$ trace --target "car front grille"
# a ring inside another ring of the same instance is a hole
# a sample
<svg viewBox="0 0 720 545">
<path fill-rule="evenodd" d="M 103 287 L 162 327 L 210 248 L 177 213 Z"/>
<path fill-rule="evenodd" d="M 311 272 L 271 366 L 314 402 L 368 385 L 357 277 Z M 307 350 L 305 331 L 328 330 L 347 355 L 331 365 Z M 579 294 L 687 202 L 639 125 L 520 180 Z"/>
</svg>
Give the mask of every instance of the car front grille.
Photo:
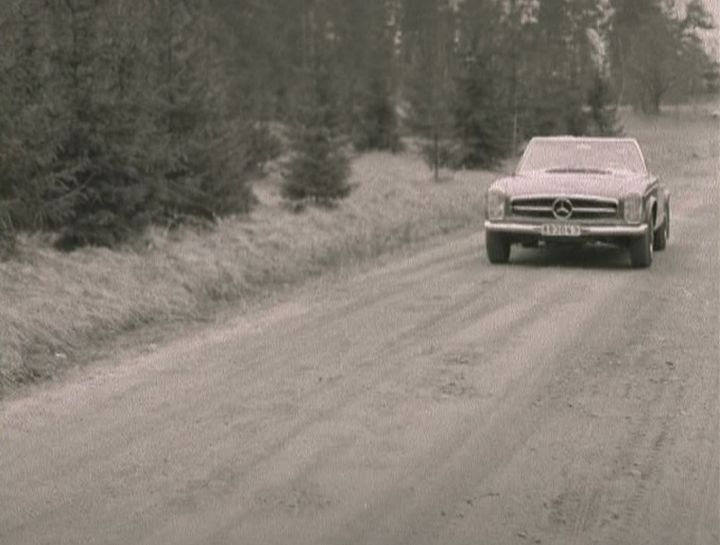
<svg viewBox="0 0 720 545">
<path fill-rule="evenodd" d="M 618 218 L 618 202 L 613 200 L 588 197 L 522 197 L 512 199 L 511 204 L 512 215 L 518 217 L 544 219 L 556 219 L 554 207 L 558 198 L 568 201 L 571 206 L 570 216 L 562 219 L 589 220 L 609 220 Z"/>
</svg>

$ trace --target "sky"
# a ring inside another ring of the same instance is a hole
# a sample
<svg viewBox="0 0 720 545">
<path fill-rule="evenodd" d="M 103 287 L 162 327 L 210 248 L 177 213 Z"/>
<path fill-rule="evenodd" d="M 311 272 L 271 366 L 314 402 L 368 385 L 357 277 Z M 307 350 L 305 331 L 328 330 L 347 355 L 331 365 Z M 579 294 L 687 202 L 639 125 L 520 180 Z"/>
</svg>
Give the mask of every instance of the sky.
<svg viewBox="0 0 720 545">
<path fill-rule="evenodd" d="M 720 23 L 720 0 L 704 0 L 707 8 L 710 12 L 714 14 L 716 22 Z"/>
<path fill-rule="evenodd" d="M 717 26 L 720 27 L 720 0 L 703 0 L 708 10 L 714 17 Z M 710 35 L 706 37 L 706 42 L 715 52 L 716 56 L 720 56 L 720 52 L 718 49 L 718 43 L 720 40 L 720 29 L 716 29 L 711 31 Z"/>
<path fill-rule="evenodd" d="M 716 24 L 719 28 L 705 33 L 704 40 L 710 52 L 714 52 L 715 56 L 720 60 L 720 0 L 702 0 L 708 12 L 714 17 Z M 691 0 L 680 0 L 679 4 L 686 4 Z"/>
</svg>

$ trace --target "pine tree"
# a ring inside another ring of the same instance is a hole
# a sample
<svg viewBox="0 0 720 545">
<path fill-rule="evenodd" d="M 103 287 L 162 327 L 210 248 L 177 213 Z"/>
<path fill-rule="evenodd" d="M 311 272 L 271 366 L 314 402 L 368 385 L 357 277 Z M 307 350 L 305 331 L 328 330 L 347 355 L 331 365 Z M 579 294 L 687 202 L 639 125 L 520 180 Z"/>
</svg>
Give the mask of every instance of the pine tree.
<svg viewBox="0 0 720 545">
<path fill-rule="evenodd" d="M 582 104 L 584 96 L 579 95 L 579 91 L 574 54 L 574 24 L 569 2 L 565 0 L 545 0 L 540 5 L 538 12 L 534 48 L 535 52 L 532 94 L 534 125 L 534 132 L 538 134 L 582 134 L 584 128 L 580 126 Z"/>
<path fill-rule="evenodd" d="M 212 30 L 212 21 L 207 18 L 204 1 L 191 1 L 163 0 L 155 14 L 155 32 L 159 38 L 157 46 L 158 60 L 156 67 L 158 93 L 155 130 L 160 147 L 156 145 L 157 196 L 163 220 L 172 224 L 196 217 L 211 221 L 217 217 L 236 212 L 247 211 L 252 201 L 246 179 L 247 162 L 245 141 L 250 127 L 246 124 L 239 124 L 235 129 L 228 124 L 225 90 L 209 37 Z"/>
<path fill-rule="evenodd" d="M 453 110 L 454 135 L 460 145 L 455 161 L 457 166 L 472 168 L 494 166 L 509 151 L 511 134 L 507 129 L 513 125 L 513 114 L 506 99 L 504 63 L 507 52 L 501 39 L 502 21 L 500 10 L 496 3 L 485 0 L 468 0 L 459 8 L 459 31 L 456 38 L 458 55 L 461 59 L 456 70 Z"/>
<path fill-rule="evenodd" d="M 454 132 L 460 147 L 455 161 L 456 165 L 467 168 L 492 167 L 497 165 L 500 159 L 506 155 L 508 148 L 506 128 L 510 122 L 510 113 L 497 106 L 502 103 L 502 95 L 497 86 L 497 75 L 480 59 L 476 57 L 466 59 L 461 75 L 457 79 L 457 90 L 454 108 Z"/>
<path fill-rule="evenodd" d="M 89 0 L 68 0 L 55 16 L 54 39 L 59 45 L 53 59 L 54 79 L 59 82 L 63 104 L 61 122 L 62 134 L 49 172 L 50 186 L 42 193 L 45 227 L 60 232 L 59 246 L 69 249 L 86 244 L 112 246 L 132 238 L 153 221 L 173 225 L 197 216 L 210 221 L 221 215 L 247 210 L 252 201 L 244 175 L 243 136 L 230 131 L 224 113 L 223 82 L 213 64 L 205 2 L 193 0 L 161 2 L 140 7 Z"/>
<path fill-rule="evenodd" d="M 620 100 L 633 104 L 647 114 L 660 114 L 661 104 L 672 92 L 679 93 L 684 98 L 695 93 L 704 72 L 712 61 L 708 54 L 698 42 L 697 30 L 710 30 L 713 26 L 713 21 L 701 2 L 693 0 L 687 4 L 684 16 L 680 16 L 673 0 L 612 0 L 614 11 L 612 22 L 612 73 L 616 88 L 620 89 Z"/>
<path fill-rule="evenodd" d="M 385 150 L 397 152 L 401 147 L 397 114 L 388 87 L 387 76 L 379 70 L 375 70 L 367 79 L 366 88 L 359 99 L 360 103 L 354 126 L 353 137 L 355 146 L 359 151 L 378 150 Z"/>
<path fill-rule="evenodd" d="M 302 63 L 297 72 L 301 82 L 296 100 L 296 112 L 293 119 L 291 138 L 292 157 L 289 163 L 282 191 L 285 197 L 292 200 L 309 200 L 328 206 L 349 194 L 350 187 L 347 181 L 349 173 L 349 160 L 342 151 L 340 137 L 341 117 L 338 106 L 336 81 L 333 77 L 333 51 L 334 28 L 326 5 L 320 0 L 307 0 L 303 3 L 302 20 Z"/>
<path fill-rule="evenodd" d="M 424 157 L 433 170 L 435 182 L 439 180 L 439 169 L 443 166 L 452 165 L 454 152 L 452 148 L 452 96 L 454 91 L 452 77 L 454 52 L 452 43 L 454 14 L 448 2 L 441 0 L 418 0 L 414 2 L 406 0 L 405 9 L 406 20 L 404 29 L 406 54 L 409 61 L 409 72 L 405 80 L 404 93 L 409 106 L 409 126 L 417 134 L 423 138 L 422 151 Z"/>
<path fill-rule="evenodd" d="M 116 70 L 120 44 L 103 32 L 108 14 L 99 0 L 70 0 L 55 15 L 54 38 L 60 45 L 54 59 L 55 80 L 59 82 L 64 103 L 61 141 L 49 175 L 51 183 L 43 195 L 43 208 L 47 218 L 45 226 L 60 232 L 59 246 L 68 250 L 83 245 L 111 246 L 124 241 L 146 226 L 151 219 L 150 189 L 136 160 L 148 141 L 142 141 L 141 112 L 136 96 L 122 96 L 127 90 L 121 85 L 115 85 L 117 77 L 123 73 Z"/>
<path fill-rule="evenodd" d="M 292 131 L 292 146 L 293 156 L 288 166 L 288 170 L 282 190 L 284 197 L 293 200 L 309 200 L 327 206 L 349 194 L 351 188 L 347 181 L 349 173 L 349 160 L 340 148 L 338 129 L 339 124 L 329 71 L 320 61 L 307 74 L 308 81 L 303 103 L 298 112 Z"/>
<path fill-rule="evenodd" d="M 57 151 L 61 132 L 56 113 L 62 109 L 57 86 L 43 71 L 43 66 L 50 60 L 47 36 L 49 30 L 47 15 L 37 3 L 28 2 L 18 7 L 17 11 L 6 14 L 0 33 L 0 54 L 8 55 L 0 64 L 4 68 L 0 73 L 0 207 L 3 218 L 1 230 L 9 237 L 17 230 L 38 228 L 43 225 L 45 218 L 43 213 L 41 196 L 50 181 L 45 174 L 51 170 Z"/>
<path fill-rule="evenodd" d="M 351 1 L 357 9 L 362 8 L 357 15 L 363 20 L 353 22 L 356 30 L 361 29 L 365 32 L 352 34 L 352 54 L 350 64 L 359 64 L 358 83 L 353 90 L 352 99 L 355 105 L 351 131 L 356 148 L 361 151 L 372 150 L 387 150 L 395 152 L 400 148 L 399 125 L 393 95 L 394 41 L 396 29 L 391 20 L 389 7 L 386 0 L 369 0 L 361 4 Z M 353 43 L 358 37 L 360 44 Z"/>
</svg>

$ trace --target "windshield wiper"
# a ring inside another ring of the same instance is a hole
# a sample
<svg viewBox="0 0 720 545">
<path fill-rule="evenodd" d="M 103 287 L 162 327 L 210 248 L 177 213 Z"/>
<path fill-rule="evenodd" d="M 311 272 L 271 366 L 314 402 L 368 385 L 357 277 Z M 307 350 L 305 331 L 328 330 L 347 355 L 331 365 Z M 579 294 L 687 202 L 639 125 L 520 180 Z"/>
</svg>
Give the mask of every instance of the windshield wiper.
<svg viewBox="0 0 720 545">
<path fill-rule="evenodd" d="M 605 174 L 610 174 L 610 171 L 608 170 L 596 168 L 589 168 L 567 167 L 563 167 L 561 168 L 554 168 L 546 169 L 545 172 L 550 173 L 582 173 Z"/>
</svg>

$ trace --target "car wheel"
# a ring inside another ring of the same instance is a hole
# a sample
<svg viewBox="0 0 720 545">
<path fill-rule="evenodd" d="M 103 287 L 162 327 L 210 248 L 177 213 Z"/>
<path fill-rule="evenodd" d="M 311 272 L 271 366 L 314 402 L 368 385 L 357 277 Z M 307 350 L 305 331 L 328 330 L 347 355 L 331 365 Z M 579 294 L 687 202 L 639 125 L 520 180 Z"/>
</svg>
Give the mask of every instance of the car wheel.
<svg viewBox="0 0 720 545">
<path fill-rule="evenodd" d="M 665 210 L 663 226 L 655 231 L 654 236 L 654 242 L 653 246 L 654 250 L 659 251 L 664 250 L 667 244 L 667 240 L 669 239 L 670 229 L 670 213 L 669 206 L 665 206 Z"/>
<path fill-rule="evenodd" d="M 508 262 L 510 253 L 510 244 L 505 235 L 489 231 L 486 231 L 486 249 L 488 260 L 492 263 L 496 264 Z"/>
<path fill-rule="evenodd" d="M 652 264 L 654 243 L 654 227 L 652 217 L 649 217 L 648 222 L 649 230 L 643 235 L 632 239 L 629 246 L 631 265 L 636 268 L 647 268 Z"/>
</svg>

